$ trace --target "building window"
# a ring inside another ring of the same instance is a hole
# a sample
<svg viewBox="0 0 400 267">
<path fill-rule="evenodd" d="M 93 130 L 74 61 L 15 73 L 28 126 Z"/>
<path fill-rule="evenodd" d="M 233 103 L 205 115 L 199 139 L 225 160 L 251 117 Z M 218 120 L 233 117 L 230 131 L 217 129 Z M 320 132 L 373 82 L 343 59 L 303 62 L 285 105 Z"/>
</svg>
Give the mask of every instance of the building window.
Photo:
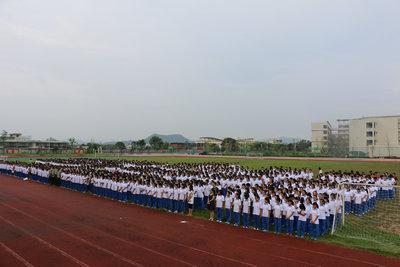
<svg viewBox="0 0 400 267">
<path fill-rule="evenodd" d="M 366 128 L 370 129 L 374 127 L 372 126 L 375 125 L 371 122 L 367 122 L 366 124 Z"/>
<path fill-rule="evenodd" d="M 367 137 L 373 137 L 373 132 L 371 131 L 367 131 L 366 134 Z"/>
<path fill-rule="evenodd" d="M 323 134 L 327 134 L 327 131 L 325 130 L 324 129 Z"/>
<path fill-rule="evenodd" d="M 327 129 L 327 125 L 323 125 L 323 128 L 326 129 Z"/>
<path fill-rule="evenodd" d="M 323 139 L 326 140 L 327 140 L 327 136 L 324 136 Z"/>
<path fill-rule="evenodd" d="M 367 140 L 367 146 L 373 145 L 373 140 Z"/>
</svg>

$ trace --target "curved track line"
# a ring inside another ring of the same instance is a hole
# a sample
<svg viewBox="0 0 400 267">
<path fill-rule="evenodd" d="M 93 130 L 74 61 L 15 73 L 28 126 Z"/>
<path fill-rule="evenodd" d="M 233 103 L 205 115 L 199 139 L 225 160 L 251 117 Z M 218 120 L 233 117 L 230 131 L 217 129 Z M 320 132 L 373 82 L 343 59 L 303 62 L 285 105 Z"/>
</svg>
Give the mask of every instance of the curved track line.
<svg viewBox="0 0 400 267">
<path fill-rule="evenodd" d="M 44 240 L 32 233 L 26 230 L 1 216 L 0 215 L 0 219 L 17 229 L 28 235 L 37 240 L 41 243 L 49 247 L 50 248 L 55 250 L 60 253 L 64 256 L 75 262 L 77 264 L 81 266 L 89 267 L 90 266 L 86 264 L 72 256 L 66 252 L 60 249 Z"/>
<path fill-rule="evenodd" d="M 8 204 L 0 203 L 2 205 L 9 208 L 14 210 L 24 215 L 42 223 L 46 225 L 71 237 L 89 245 L 94 247 L 99 250 L 111 255 L 120 260 L 130 264 L 134 266 L 140 267 L 144 266 L 140 264 L 124 257 L 116 253 L 99 246 L 85 239 L 81 238 L 62 229 L 58 227 L 52 225 L 36 217 L 9 205 Z M 1 215 L 0 218 L 2 218 Z M 84 265 L 87 266 L 89 265 Z"/>
<path fill-rule="evenodd" d="M 162 240 L 166 242 L 175 244 L 175 245 L 203 253 L 229 261 L 237 263 L 248 266 L 256 267 L 257 265 L 227 257 L 204 250 L 189 246 L 186 245 L 178 242 L 173 241 L 159 237 L 146 233 L 141 233 L 143 234 L 151 237 L 155 239 Z M 0 204 L 5 206 L 25 215 L 25 216 L 30 217 L 43 223 L 51 227 L 67 234 L 75 237 L 75 235 L 69 233 L 55 226 L 53 226 L 45 222 L 40 219 L 26 213 L 22 211 L 7 204 L 1 203 Z M 88 243 L 93 244 L 91 242 L 83 239 L 86 242 L 90 242 Z M 81 239 L 82 238 L 76 237 L 77 238 Z M 96 246 L 98 245 L 92 244 Z"/>
<path fill-rule="evenodd" d="M 19 261 L 25 265 L 25 266 L 30 267 L 34 267 L 34 266 L 13 250 L 0 241 L 0 245 L 3 249 L 14 257 Z"/>
</svg>

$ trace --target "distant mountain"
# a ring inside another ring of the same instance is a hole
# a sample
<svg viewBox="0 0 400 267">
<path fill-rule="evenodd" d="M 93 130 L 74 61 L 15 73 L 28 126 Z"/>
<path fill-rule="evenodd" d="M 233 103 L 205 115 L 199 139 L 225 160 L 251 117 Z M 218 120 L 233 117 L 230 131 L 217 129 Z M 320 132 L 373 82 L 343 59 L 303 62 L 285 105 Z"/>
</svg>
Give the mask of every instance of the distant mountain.
<svg viewBox="0 0 400 267">
<path fill-rule="evenodd" d="M 148 137 L 145 139 L 146 143 L 149 143 L 150 139 L 155 136 L 156 136 L 162 139 L 164 141 L 162 142 L 175 143 L 193 143 L 193 142 L 182 135 L 180 134 L 164 135 L 156 134 L 152 134 L 152 135 Z"/>
</svg>

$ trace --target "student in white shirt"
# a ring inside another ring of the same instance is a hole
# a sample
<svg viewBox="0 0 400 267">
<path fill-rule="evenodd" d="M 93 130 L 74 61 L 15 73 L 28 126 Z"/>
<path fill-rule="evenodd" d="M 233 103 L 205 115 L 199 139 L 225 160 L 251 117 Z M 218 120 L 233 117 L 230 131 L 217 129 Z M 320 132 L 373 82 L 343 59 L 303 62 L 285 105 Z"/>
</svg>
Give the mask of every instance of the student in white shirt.
<svg viewBox="0 0 400 267">
<path fill-rule="evenodd" d="M 317 240 L 317 239 L 319 236 L 319 218 L 318 205 L 315 201 L 313 204 L 313 208 L 310 214 L 310 222 L 312 226 L 311 235 L 313 240 Z"/>
<path fill-rule="evenodd" d="M 222 223 L 223 217 L 223 207 L 225 199 L 223 195 L 222 194 L 222 190 L 219 190 L 216 198 L 216 202 L 217 218 L 217 222 Z"/>
<path fill-rule="evenodd" d="M 304 204 L 302 202 L 299 207 L 299 213 L 298 211 L 299 216 L 297 224 L 297 236 L 301 238 L 304 238 L 305 236 L 306 225 L 307 221 L 307 217 L 306 208 Z"/>
<path fill-rule="evenodd" d="M 231 223 L 232 219 L 232 207 L 233 199 L 231 191 L 228 190 L 226 194 L 225 200 L 224 203 L 225 211 L 225 215 L 226 223 L 229 224 Z"/>
<path fill-rule="evenodd" d="M 247 191 L 244 195 L 243 204 L 242 202 L 243 208 L 242 214 L 243 216 L 243 228 L 247 228 L 249 227 L 250 209 L 250 200 L 248 192 Z"/>
<path fill-rule="evenodd" d="M 241 202 L 240 196 L 238 192 L 235 193 L 235 198 L 233 202 L 233 207 L 234 221 L 234 225 L 236 226 L 240 226 L 240 215 L 242 204 L 242 200 Z"/>
<path fill-rule="evenodd" d="M 189 191 L 187 196 L 188 208 L 188 216 L 192 216 L 193 212 L 194 196 L 193 186 L 191 185 L 190 184 Z"/>
<path fill-rule="evenodd" d="M 268 197 L 265 197 L 264 203 L 262 206 L 262 227 L 264 232 L 269 231 L 269 226 L 270 216 L 271 208 L 270 201 Z"/>
<path fill-rule="evenodd" d="M 294 221 L 294 217 L 295 209 L 293 200 L 289 200 L 286 209 L 286 231 L 288 235 L 293 235 Z"/>
<path fill-rule="evenodd" d="M 260 199 L 258 195 L 256 193 L 254 196 L 254 200 L 252 204 L 252 213 L 253 223 L 253 227 L 255 230 L 259 230 L 260 221 L 261 205 Z"/>
<path fill-rule="evenodd" d="M 280 200 L 279 196 L 276 196 L 275 200 L 275 204 L 273 208 L 274 220 L 275 233 L 277 234 L 281 233 L 282 221 L 281 222 L 282 217 L 282 213 L 283 207 Z"/>
</svg>

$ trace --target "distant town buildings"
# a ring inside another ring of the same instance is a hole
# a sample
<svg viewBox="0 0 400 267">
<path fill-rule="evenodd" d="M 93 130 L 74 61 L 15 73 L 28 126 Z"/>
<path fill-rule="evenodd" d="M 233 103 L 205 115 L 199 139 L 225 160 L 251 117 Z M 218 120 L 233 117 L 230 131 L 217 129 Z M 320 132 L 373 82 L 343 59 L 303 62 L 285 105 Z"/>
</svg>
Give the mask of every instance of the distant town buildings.
<svg viewBox="0 0 400 267">
<path fill-rule="evenodd" d="M 340 149 L 350 155 L 357 156 L 380 157 L 400 157 L 400 115 L 395 116 L 386 116 L 366 117 L 351 119 L 341 119 L 337 120 L 337 128 L 333 128 L 329 122 L 312 123 L 311 127 L 312 135 L 312 151 L 319 152 L 328 150 L 333 151 Z"/>
<path fill-rule="evenodd" d="M 60 141 L 50 138 L 47 140 L 41 141 L 43 140 L 32 140 L 31 138 L 25 137 L 20 133 L 9 133 L 11 134 L 6 134 L 0 142 L 0 151 L 8 154 L 25 153 L 53 152 L 57 153 L 61 153 L 69 150 L 69 142 Z"/>
</svg>

